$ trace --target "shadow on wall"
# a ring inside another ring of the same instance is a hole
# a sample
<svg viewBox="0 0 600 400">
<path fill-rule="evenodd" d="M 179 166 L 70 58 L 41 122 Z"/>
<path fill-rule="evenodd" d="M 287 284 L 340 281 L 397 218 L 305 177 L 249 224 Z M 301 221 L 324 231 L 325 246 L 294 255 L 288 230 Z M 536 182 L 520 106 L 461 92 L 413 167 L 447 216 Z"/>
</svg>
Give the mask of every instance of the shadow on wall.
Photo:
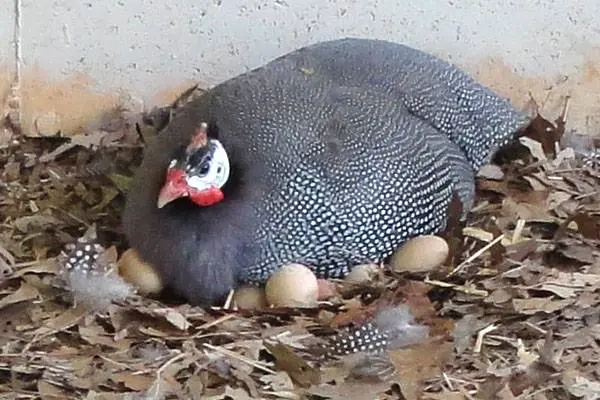
<svg viewBox="0 0 600 400">
<path fill-rule="evenodd" d="M 514 105 L 524 110 L 533 98 L 544 116 L 550 120 L 556 119 L 562 110 L 566 96 L 571 96 L 569 112 L 567 118 L 567 129 L 575 129 L 580 133 L 600 136 L 600 49 L 595 49 L 595 53 L 578 69 L 582 72 L 575 76 L 559 77 L 553 80 L 532 76 L 524 76 L 517 73 L 507 63 L 498 59 L 486 60 L 462 66 L 476 78 L 502 95 L 511 99 Z M 81 132 L 87 125 L 121 104 L 134 111 L 140 111 L 145 107 L 140 101 L 136 101 L 136 93 L 116 92 L 109 92 L 98 87 L 90 77 L 80 73 L 74 74 L 67 78 L 59 80 L 50 79 L 40 68 L 23 71 L 21 94 L 22 102 L 22 127 L 28 134 L 54 134 L 59 131 L 66 135 Z M 189 80 L 182 82 L 176 82 L 155 94 L 152 104 L 145 104 L 146 109 L 172 101 L 183 91 L 196 82 Z M 0 67 L 0 95 L 5 99 L 12 77 L 8 69 Z"/>
</svg>

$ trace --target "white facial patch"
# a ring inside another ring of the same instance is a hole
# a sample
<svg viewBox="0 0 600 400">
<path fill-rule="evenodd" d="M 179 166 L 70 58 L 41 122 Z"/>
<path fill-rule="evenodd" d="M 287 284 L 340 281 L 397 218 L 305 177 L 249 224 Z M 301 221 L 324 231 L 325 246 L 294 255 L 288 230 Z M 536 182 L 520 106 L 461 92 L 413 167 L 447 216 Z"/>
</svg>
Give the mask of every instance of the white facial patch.
<svg viewBox="0 0 600 400">
<path fill-rule="evenodd" d="M 189 186 L 199 191 L 205 190 L 214 187 L 220 188 L 224 186 L 229 177 L 230 169 L 229 159 L 227 153 L 219 141 L 212 139 L 210 140 L 216 147 L 211 161 L 208 173 L 204 176 L 197 176 L 195 175 L 187 178 L 187 182 Z"/>
</svg>

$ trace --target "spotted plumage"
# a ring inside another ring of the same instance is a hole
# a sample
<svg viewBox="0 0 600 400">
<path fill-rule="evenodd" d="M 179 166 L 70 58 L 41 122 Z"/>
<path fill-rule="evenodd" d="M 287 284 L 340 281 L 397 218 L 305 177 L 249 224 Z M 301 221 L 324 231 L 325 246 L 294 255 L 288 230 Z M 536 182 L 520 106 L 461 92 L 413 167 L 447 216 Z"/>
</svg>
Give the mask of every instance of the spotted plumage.
<svg viewBox="0 0 600 400">
<path fill-rule="evenodd" d="M 453 191 L 458 194 L 467 213 L 474 197 L 474 172 L 487 160 L 494 149 L 506 143 L 527 120 L 508 103 L 453 66 L 437 58 L 409 47 L 384 41 L 361 39 L 342 39 L 315 44 L 279 57 L 266 65 L 219 84 L 184 106 L 146 151 L 145 159 L 130 189 L 123 217 L 124 228 L 130 243 L 146 261 L 156 266 L 166 284 L 194 304 L 221 302 L 230 290 L 241 282 L 262 283 L 282 264 L 297 262 L 312 267 L 319 277 L 342 277 L 356 264 L 382 261 L 409 237 L 443 230 Z M 227 153 L 230 170 L 227 181 L 219 190 L 224 196 L 205 208 L 182 197 L 158 209 L 156 205 L 168 168 L 181 146 L 188 146 L 194 131 L 203 122 L 218 129 L 218 140 Z"/>
<path fill-rule="evenodd" d="M 373 322 L 368 322 L 359 326 L 342 330 L 328 340 L 326 351 L 323 356 L 326 358 L 332 358 L 361 352 L 373 354 L 381 353 L 388 348 L 390 340 L 389 334 L 381 330 Z"/>
<path fill-rule="evenodd" d="M 335 335 L 331 337 L 325 346 L 324 358 L 334 358 L 359 352 L 370 354 L 382 353 L 386 350 L 403 347 L 422 341 L 428 337 L 430 328 L 416 322 L 407 305 L 401 304 L 396 306 L 381 309 L 370 319 L 366 323 L 342 329 Z"/>
<path fill-rule="evenodd" d="M 590 168 L 596 168 L 600 167 L 600 149 L 596 148 L 583 153 L 581 156 L 583 166 Z"/>
<path fill-rule="evenodd" d="M 81 273 L 91 275 L 98 275 L 106 272 L 99 266 L 98 259 L 104 249 L 100 244 L 83 241 L 79 241 L 75 243 L 68 245 L 67 248 L 70 251 L 65 255 L 63 264 L 65 269 L 68 273 Z"/>
</svg>

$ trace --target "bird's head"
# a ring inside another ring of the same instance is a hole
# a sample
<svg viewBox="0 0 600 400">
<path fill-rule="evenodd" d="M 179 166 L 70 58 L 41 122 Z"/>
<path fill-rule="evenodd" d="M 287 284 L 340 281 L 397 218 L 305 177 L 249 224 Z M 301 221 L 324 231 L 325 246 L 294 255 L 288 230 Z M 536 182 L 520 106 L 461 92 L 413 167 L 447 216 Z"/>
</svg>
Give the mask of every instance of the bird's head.
<svg viewBox="0 0 600 400">
<path fill-rule="evenodd" d="M 160 208 L 177 199 L 187 197 L 194 203 L 200 206 L 209 206 L 220 202 L 224 197 L 222 189 L 229 177 L 230 171 L 230 166 L 227 152 L 216 138 L 210 137 L 208 124 L 203 123 L 194 132 L 188 144 L 180 147 L 168 165 L 165 182 L 159 193 L 156 206 Z"/>
</svg>

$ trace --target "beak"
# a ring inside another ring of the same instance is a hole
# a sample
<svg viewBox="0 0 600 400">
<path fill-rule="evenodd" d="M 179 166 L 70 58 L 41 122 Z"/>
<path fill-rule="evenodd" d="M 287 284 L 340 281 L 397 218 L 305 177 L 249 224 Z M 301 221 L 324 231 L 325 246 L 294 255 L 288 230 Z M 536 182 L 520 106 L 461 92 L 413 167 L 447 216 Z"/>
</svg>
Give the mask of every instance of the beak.
<svg viewBox="0 0 600 400">
<path fill-rule="evenodd" d="M 157 207 L 161 208 L 173 201 L 179 198 L 188 196 L 189 192 L 184 172 L 180 170 L 170 170 L 167 174 L 166 182 L 160 191 L 157 201 Z"/>
</svg>

